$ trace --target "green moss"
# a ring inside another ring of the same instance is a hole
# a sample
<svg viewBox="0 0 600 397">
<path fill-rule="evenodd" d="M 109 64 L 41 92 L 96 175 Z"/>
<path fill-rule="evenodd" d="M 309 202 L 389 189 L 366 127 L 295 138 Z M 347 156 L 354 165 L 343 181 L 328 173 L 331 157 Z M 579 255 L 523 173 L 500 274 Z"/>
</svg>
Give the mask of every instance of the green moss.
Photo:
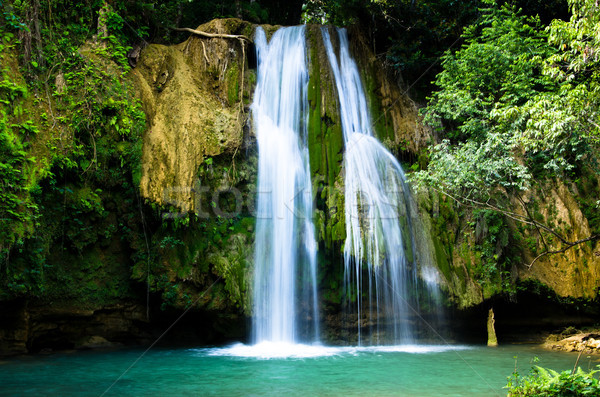
<svg viewBox="0 0 600 397">
<path fill-rule="evenodd" d="M 412 263 L 415 259 L 414 257 L 413 246 L 411 243 L 411 231 L 409 230 L 408 219 L 402 216 L 399 218 L 400 226 L 403 238 L 404 252 L 408 263 Z"/>
<path fill-rule="evenodd" d="M 241 34 L 244 35 L 249 38 L 253 38 L 256 27 L 256 25 L 251 24 L 247 24 L 242 31 Z"/>
<path fill-rule="evenodd" d="M 432 239 L 434 246 L 437 267 L 441 272 L 446 280 L 452 280 L 452 271 L 449 260 L 450 256 L 448 252 L 446 252 L 444 246 L 441 242 L 436 236 L 432 236 Z"/>
<path fill-rule="evenodd" d="M 337 96 L 324 49 L 322 45 L 320 29 L 315 26 L 309 26 L 307 30 L 307 40 L 309 44 L 309 74 L 308 95 L 309 109 L 308 132 L 308 145 L 313 188 L 317 204 L 316 209 L 319 213 L 317 230 L 321 241 L 325 242 L 326 248 L 331 249 L 336 242 L 343 241 L 345 230 L 343 220 L 344 213 L 343 194 L 337 186 L 343 186 L 343 178 L 341 174 L 341 167 L 343 160 L 344 143 L 340 118 L 337 107 Z"/>
<path fill-rule="evenodd" d="M 256 83 L 256 79 L 257 79 L 255 70 L 251 70 L 246 69 L 244 73 L 244 77 L 245 79 L 243 96 L 244 102 L 246 105 L 250 103 L 251 97 L 255 87 Z"/>
<path fill-rule="evenodd" d="M 325 53 L 320 40 L 320 32 L 318 28 L 310 27 L 307 32 L 310 54 L 308 95 L 309 107 L 308 136 L 308 143 L 313 179 L 320 179 L 327 185 L 332 185 L 340 172 L 340 166 L 343 160 L 343 137 L 340 118 L 337 108 L 337 96 Z"/>
<path fill-rule="evenodd" d="M 323 161 L 322 151 L 323 151 L 321 136 L 321 117 L 320 113 L 321 105 L 321 96 L 318 88 L 320 84 L 320 77 L 318 73 L 311 73 L 308 86 L 309 117 L 308 126 L 308 145 L 310 161 L 311 172 L 313 180 L 322 173 L 325 168 Z M 313 67 L 311 70 L 315 69 L 313 55 Z"/>
<path fill-rule="evenodd" d="M 600 211 L 597 210 L 596 202 L 598 197 L 600 197 L 600 185 L 593 169 L 587 166 L 582 168 L 582 176 L 576 179 L 575 183 L 577 187 L 577 192 L 573 192 L 576 201 L 588 222 L 591 230 L 592 234 L 600 234 Z"/>
<path fill-rule="evenodd" d="M 381 105 L 382 99 L 379 93 L 378 83 L 376 74 L 381 71 L 376 70 L 374 63 L 371 67 L 363 67 L 362 79 L 369 109 L 375 133 L 379 140 L 388 144 L 389 148 L 393 150 L 398 150 L 395 146 L 395 132 L 391 120 L 388 120 L 387 113 L 384 112 Z"/>
<path fill-rule="evenodd" d="M 113 238 L 106 248 L 96 247 L 88 250 L 82 255 L 74 255 L 68 251 L 57 252 L 46 258 L 53 271 L 45 274 L 44 298 L 56 301 L 67 301 L 79 304 L 85 307 L 96 307 L 104 305 L 113 304 L 126 299 L 133 299 L 135 295 L 130 282 L 130 269 L 122 264 L 128 259 L 119 253 L 120 245 L 119 238 Z M 71 265 L 77 262 L 77 266 Z"/>
<path fill-rule="evenodd" d="M 198 305 L 208 310 L 230 310 L 234 308 L 248 311 L 246 295 L 249 264 L 253 253 L 253 235 L 254 217 L 249 217 L 196 219 L 194 215 L 189 215 L 190 221 L 186 227 L 175 230 L 168 228 L 160 232 L 159 242 L 154 244 L 158 248 L 157 257 L 162 266 L 153 268 L 152 289 L 162 293 L 165 305 L 184 308 L 200 294 L 217 276 L 222 280 L 218 288 L 211 292 L 212 296 L 210 300 L 201 300 Z"/>
<path fill-rule="evenodd" d="M 199 301 L 198 307 L 207 310 L 216 310 L 229 313 L 244 312 L 249 313 L 248 281 L 253 257 L 253 247 L 255 218 L 243 208 L 239 209 L 238 196 L 229 193 L 225 186 L 234 186 L 243 194 L 249 195 L 256 180 L 256 155 L 251 153 L 245 159 L 233 162 L 228 154 L 207 158 L 198 170 L 199 186 L 209 187 L 208 192 L 197 192 L 196 203 L 198 214 L 179 214 L 180 217 L 163 220 L 161 229 L 153 237 L 156 261 L 162 265 L 153 268 L 152 289 L 162 294 L 165 306 L 186 307 L 189 301 L 195 301 L 201 292 L 218 279 L 217 288 L 212 289 L 210 296 Z M 224 192 L 216 198 L 213 192 Z M 247 201 L 253 201 L 252 197 L 245 197 Z M 137 271 L 136 275 L 145 273 Z"/>
<path fill-rule="evenodd" d="M 326 245 L 329 249 L 333 247 L 334 242 L 343 242 L 345 239 L 346 230 L 345 229 L 345 223 L 336 219 L 336 221 L 330 221 L 326 226 Z"/>
<path fill-rule="evenodd" d="M 239 67 L 237 63 L 233 63 L 228 69 L 226 74 L 227 94 L 229 106 L 232 106 L 239 101 L 239 89 L 240 91 L 239 76 L 240 72 Z"/>
<path fill-rule="evenodd" d="M 321 126 L 321 108 L 322 108 L 320 87 L 321 83 L 320 79 L 321 77 L 315 38 L 309 29 L 310 57 L 310 65 L 308 89 L 307 95 L 309 106 L 308 135 L 308 145 L 311 171 L 313 180 L 324 172 L 326 165 L 324 162 Z"/>
<path fill-rule="evenodd" d="M 324 139 L 327 144 L 327 157 L 328 181 L 335 181 L 340 172 L 340 167 L 343 160 L 343 138 L 341 124 L 335 124 L 332 126 L 327 127 L 326 133 Z"/>
<path fill-rule="evenodd" d="M 470 246 L 465 242 L 463 242 L 460 247 L 460 255 L 464 262 L 466 267 L 468 268 L 472 267 L 471 250 Z"/>
</svg>

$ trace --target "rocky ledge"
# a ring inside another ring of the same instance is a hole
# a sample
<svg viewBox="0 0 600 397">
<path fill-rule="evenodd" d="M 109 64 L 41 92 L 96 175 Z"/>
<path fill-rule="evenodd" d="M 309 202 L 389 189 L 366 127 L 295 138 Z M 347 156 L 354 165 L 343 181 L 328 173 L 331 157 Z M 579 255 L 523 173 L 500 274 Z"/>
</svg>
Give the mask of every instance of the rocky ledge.
<svg viewBox="0 0 600 397">
<path fill-rule="evenodd" d="M 600 329 L 590 330 L 585 332 L 572 329 L 568 329 L 559 334 L 552 334 L 547 337 L 544 346 L 551 349 L 556 350 L 570 352 L 582 352 L 588 354 L 600 354 Z"/>
</svg>

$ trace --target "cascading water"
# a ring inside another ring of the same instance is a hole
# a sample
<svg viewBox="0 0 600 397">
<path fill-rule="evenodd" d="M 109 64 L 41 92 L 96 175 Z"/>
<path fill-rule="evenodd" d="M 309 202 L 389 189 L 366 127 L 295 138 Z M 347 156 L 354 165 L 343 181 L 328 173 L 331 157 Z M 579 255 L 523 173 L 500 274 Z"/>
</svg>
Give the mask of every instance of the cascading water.
<svg viewBox="0 0 600 397">
<path fill-rule="evenodd" d="M 345 291 L 349 298 L 349 306 L 357 315 L 359 343 L 412 343 L 414 333 L 409 317 L 415 313 L 418 307 L 417 299 L 411 297 L 417 285 L 416 249 L 412 231 L 410 208 L 411 197 L 402 168 L 396 159 L 373 135 L 365 97 L 357 67 L 349 54 L 347 35 L 344 29 L 338 30 L 340 52 L 339 63 L 333 48 L 328 29 L 322 27 L 322 35 L 337 88 L 345 147 L 344 161 L 345 177 L 345 209 L 346 237 L 344 248 Z M 363 335 L 364 330 L 369 331 L 368 339 Z M 369 324 L 365 328 L 361 323 Z"/>
<path fill-rule="evenodd" d="M 308 103 L 307 96 L 308 74 L 306 63 L 304 26 L 278 29 L 268 43 L 262 27 L 257 29 L 255 40 L 258 57 L 258 75 L 252 110 L 259 152 L 257 200 L 257 216 L 253 294 L 253 343 L 268 342 L 295 343 L 301 341 L 317 341 L 319 333 L 316 284 L 316 245 L 312 220 L 312 196 L 308 152 L 306 146 Z"/>
</svg>

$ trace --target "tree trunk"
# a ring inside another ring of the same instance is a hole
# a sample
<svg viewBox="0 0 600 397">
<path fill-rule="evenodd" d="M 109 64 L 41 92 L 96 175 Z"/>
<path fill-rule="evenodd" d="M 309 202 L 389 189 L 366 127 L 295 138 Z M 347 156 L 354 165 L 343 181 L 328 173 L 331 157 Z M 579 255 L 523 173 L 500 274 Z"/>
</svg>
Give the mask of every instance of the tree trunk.
<svg viewBox="0 0 600 397">
<path fill-rule="evenodd" d="M 33 19 L 33 34 L 35 39 L 37 56 L 37 61 L 40 66 L 44 64 L 43 52 L 43 48 L 41 34 L 40 11 L 40 5 L 39 0 L 35 0 L 34 4 Z"/>
<path fill-rule="evenodd" d="M 35 60 L 39 65 L 43 65 L 43 47 L 41 37 L 40 6 L 39 0 L 34 0 L 29 3 L 30 7 L 25 14 L 25 19 L 28 29 L 21 29 L 18 33 L 18 38 L 22 45 L 22 61 L 24 66 L 29 67 L 30 61 Z"/>
</svg>

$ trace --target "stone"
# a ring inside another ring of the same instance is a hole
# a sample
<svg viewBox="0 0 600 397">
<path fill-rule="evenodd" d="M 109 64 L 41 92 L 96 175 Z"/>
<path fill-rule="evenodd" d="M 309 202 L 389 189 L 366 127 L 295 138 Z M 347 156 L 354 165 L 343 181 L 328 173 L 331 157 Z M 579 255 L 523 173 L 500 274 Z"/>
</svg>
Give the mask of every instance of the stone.
<svg viewBox="0 0 600 397">
<path fill-rule="evenodd" d="M 142 173 L 140 187 L 142 195 L 154 202 L 164 205 L 171 205 L 184 213 L 195 210 L 195 181 L 199 169 L 205 158 L 227 153 L 233 155 L 242 146 L 244 130 L 248 117 L 243 100 L 245 90 L 251 89 L 250 76 L 252 72 L 246 65 L 245 53 L 250 50 L 239 39 L 209 38 L 192 35 L 187 41 L 175 46 L 149 45 L 141 51 L 136 68 L 130 73 L 147 117 L 148 131 L 143 138 Z M 238 20 L 214 20 L 197 28 L 204 32 L 235 34 L 244 29 L 252 27 L 249 23 Z"/>
<path fill-rule="evenodd" d="M 88 337 L 83 338 L 75 343 L 75 349 L 86 349 L 107 348 L 112 347 L 119 346 L 119 344 L 111 342 L 101 336 L 96 335 Z"/>
</svg>

